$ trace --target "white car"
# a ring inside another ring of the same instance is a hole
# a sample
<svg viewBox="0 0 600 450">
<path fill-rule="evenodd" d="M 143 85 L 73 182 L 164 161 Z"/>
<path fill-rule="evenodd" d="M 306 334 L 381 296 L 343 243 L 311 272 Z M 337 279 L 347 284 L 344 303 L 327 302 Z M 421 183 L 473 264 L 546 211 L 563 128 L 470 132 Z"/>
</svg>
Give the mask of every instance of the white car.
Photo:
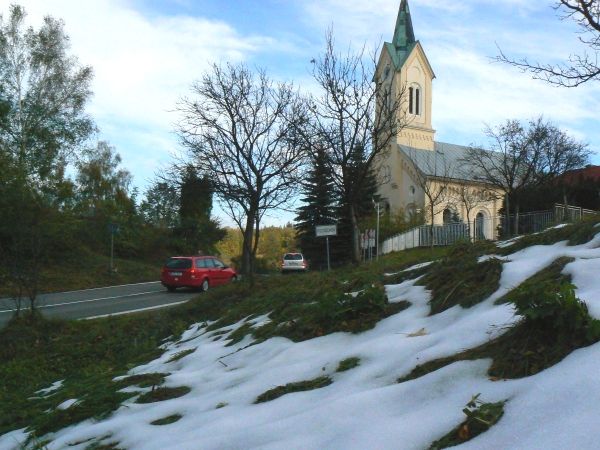
<svg viewBox="0 0 600 450">
<path fill-rule="evenodd" d="M 300 272 L 304 272 L 308 270 L 308 264 L 301 253 L 286 253 L 283 257 L 281 265 L 281 273 Z"/>
</svg>

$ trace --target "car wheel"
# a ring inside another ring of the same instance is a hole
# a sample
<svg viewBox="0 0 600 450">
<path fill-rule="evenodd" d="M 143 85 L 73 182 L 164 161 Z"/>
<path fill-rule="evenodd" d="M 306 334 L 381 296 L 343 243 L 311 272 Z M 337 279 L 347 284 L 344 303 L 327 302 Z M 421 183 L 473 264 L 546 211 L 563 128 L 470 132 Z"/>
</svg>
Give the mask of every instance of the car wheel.
<svg viewBox="0 0 600 450">
<path fill-rule="evenodd" d="M 231 278 L 231 282 L 233 282 L 231 283 L 239 281 L 239 279 L 237 275 L 233 275 Z"/>
<path fill-rule="evenodd" d="M 209 288 L 209 283 L 208 279 L 204 279 L 200 287 L 200 288 L 202 292 L 206 292 Z"/>
<path fill-rule="evenodd" d="M 177 287 L 169 285 L 167 286 L 166 287 L 169 293 L 170 292 L 174 292 L 176 288 Z"/>
</svg>

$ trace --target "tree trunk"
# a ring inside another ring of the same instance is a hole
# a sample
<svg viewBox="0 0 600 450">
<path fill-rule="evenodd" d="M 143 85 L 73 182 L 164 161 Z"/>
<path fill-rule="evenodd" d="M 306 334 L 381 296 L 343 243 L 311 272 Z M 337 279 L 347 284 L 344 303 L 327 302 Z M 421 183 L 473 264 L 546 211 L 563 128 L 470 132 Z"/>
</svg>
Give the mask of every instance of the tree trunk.
<svg viewBox="0 0 600 450">
<path fill-rule="evenodd" d="M 352 258 L 354 263 L 356 264 L 360 262 L 360 251 L 359 238 L 360 232 L 356 215 L 354 205 L 350 204 L 350 210 L 352 229 Z"/>
<path fill-rule="evenodd" d="M 430 233 L 430 246 L 432 250 L 434 247 L 434 210 L 435 206 L 432 201 L 431 203 L 430 201 L 430 212 L 431 216 Z"/>
<path fill-rule="evenodd" d="M 515 206 L 515 218 L 514 233 L 517 237 L 519 234 L 519 205 L 518 200 Z"/>
<path fill-rule="evenodd" d="M 476 238 L 475 233 L 477 233 L 475 223 L 472 229 L 471 227 L 469 210 L 467 208 L 466 210 L 466 220 L 469 238 L 472 242 L 476 242 Z M 473 230 L 473 235 L 471 235 L 471 230 Z"/>
<path fill-rule="evenodd" d="M 243 235 L 242 258 L 242 264 L 241 271 L 244 276 L 252 277 L 252 257 L 253 241 L 254 233 L 255 213 L 253 207 L 249 212 L 246 220 L 246 224 L 244 228 Z"/>
<path fill-rule="evenodd" d="M 505 232 L 507 233 L 507 237 L 510 237 L 511 235 L 510 213 L 510 211 L 509 194 L 508 191 L 505 195 L 505 209 L 506 223 Z"/>
</svg>

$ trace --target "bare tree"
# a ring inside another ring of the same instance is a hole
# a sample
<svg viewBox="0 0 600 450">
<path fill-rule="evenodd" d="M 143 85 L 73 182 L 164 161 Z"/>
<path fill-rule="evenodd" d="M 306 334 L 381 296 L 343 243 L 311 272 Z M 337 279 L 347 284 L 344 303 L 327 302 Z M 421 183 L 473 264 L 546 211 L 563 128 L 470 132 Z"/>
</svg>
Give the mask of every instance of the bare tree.
<svg viewBox="0 0 600 450">
<path fill-rule="evenodd" d="M 558 0 L 553 8 L 563 13 L 561 20 L 573 20 L 580 28 L 579 40 L 591 50 L 591 55 L 587 52 L 580 54 L 572 54 L 566 63 L 558 64 L 550 64 L 537 62 L 533 63 L 526 59 L 514 59 L 507 56 L 500 49 L 500 54 L 496 57 L 497 61 L 507 63 L 524 71 L 532 73 L 534 78 L 544 80 L 552 84 L 567 87 L 575 87 L 592 80 L 597 80 L 600 76 L 600 66 L 598 60 L 598 55 L 600 51 L 600 0 Z"/>
<path fill-rule="evenodd" d="M 526 131 L 517 120 L 509 120 L 495 129 L 487 126 L 485 131 L 490 143 L 490 148 L 485 150 L 479 147 L 472 146 L 468 151 L 464 161 L 469 169 L 473 171 L 480 180 L 489 184 L 503 192 L 505 200 L 505 211 L 508 225 L 510 212 L 510 202 L 509 198 L 515 191 L 528 183 L 535 171 L 535 163 L 530 152 L 529 138 Z"/>
<path fill-rule="evenodd" d="M 309 98 L 309 106 L 312 117 L 309 128 L 304 135 L 312 152 L 316 152 L 318 147 L 325 148 L 332 171 L 335 189 L 341 194 L 342 200 L 348 207 L 352 229 L 352 253 L 354 262 L 360 261 L 358 217 L 358 205 L 365 182 L 378 159 L 383 157 L 393 139 L 404 125 L 400 112 L 404 88 L 400 88 L 397 92 L 392 92 L 391 86 L 375 78 L 376 60 L 376 53 L 368 54 L 364 47 L 358 51 L 349 50 L 345 53 L 338 53 L 335 48 L 333 34 L 330 29 L 326 35 L 326 47 L 324 53 L 312 61 L 313 65 L 312 74 L 320 89 L 320 93 Z M 364 162 L 358 170 L 353 163 L 357 151 L 364 152 Z"/>
<path fill-rule="evenodd" d="M 470 236 L 472 231 L 471 224 L 472 217 L 471 213 L 476 209 L 497 197 L 495 191 L 484 185 L 478 186 L 474 186 L 466 183 L 462 183 L 457 186 L 458 192 L 458 199 L 465 212 L 465 217 L 468 227 Z"/>
<path fill-rule="evenodd" d="M 544 121 L 541 116 L 537 119 L 530 121 L 528 135 L 531 148 L 532 161 L 535 165 L 534 170 L 533 180 L 535 184 L 541 184 L 554 179 L 567 171 L 583 167 L 588 163 L 591 153 L 587 144 L 578 141 L 568 135 L 550 122 Z"/>
<path fill-rule="evenodd" d="M 178 127 L 179 137 L 192 156 L 192 163 L 200 173 L 206 174 L 213 184 L 214 191 L 225 212 L 237 225 L 243 234 L 242 265 L 242 274 L 251 275 L 258 245 L 261 221 L 265 214 L 287 204 L 297 188 L 304 153 L 300 143 L 298 128 L 305 123 L 304 105 L 291 85 L 272 82 L 262 70 L 253 73 L 245 65 L 228 65 L 224 67 L 213 65 L 212 70 L 192 86 L 192 97 L 182 99 L 177 108 L 182 117 Z"/>
<path fill-rule="evenodd" d="M 556 177 L 567 171 L 580 167 L 588 161 L 590 153 L 586 145 L 576 141 L 550 123 L 540 118 L 531 121 L 525 126 L 515 120 L 510 120 L 494 129 L 487 127 L 485 132 L 490 141 L 490 148 L 486 150 L 474 147 L 470 148 L 465 159 L 466 167 L 471 170 L 483 181 L 502 191 L 505 195 L 505 211 L 507 223 L 509 223 L 510 207 L 510 198 L 516 197 L 516 193 L 533 185 L 540 184 Z M 518 218 L 519 204 L 515 203 L 515 212 Z M 514 228 L 518 227 L 517 219 Z"/>
</svg>

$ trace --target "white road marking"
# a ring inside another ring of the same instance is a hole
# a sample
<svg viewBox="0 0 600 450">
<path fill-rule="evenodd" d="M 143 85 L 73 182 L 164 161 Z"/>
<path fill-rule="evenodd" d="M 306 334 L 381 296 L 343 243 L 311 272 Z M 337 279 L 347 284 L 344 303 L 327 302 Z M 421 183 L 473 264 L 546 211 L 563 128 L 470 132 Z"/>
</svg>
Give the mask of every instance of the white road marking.
<svg viewBox="0 0 600 450">
<path fill-rule="evenodd" d="M 160 281 L 151 281 L 153 282 L 148 282 L 134 283 L 119 285 L 112 286 L 108 286 L 93 288 L 83 289 L 79 290 L 67 291 L 59 293 L 47 293 L 48 295 L 61 294 L 66 294 L 91 291 L 103 289 L 107 289 L 121 287 L 134 286 L 148 284 L 153 284 L 160 283 Z"/>
<path fill-rule="evenodd" d="M 37 309 L 47 308 L 70 305 L 93 302 L 98 301 L 115 299 L 129 297 L 137 296 L 154 293 L 163 292 L 162 288 L 161 290 L 157 290 L 130 294 L 117 296 L 105 297 L 100 298 L 83 300 L 46 305 L 37 306 Z M 18 309 L 9 309 L 7 310 L 0 310 L 0 313 L 14 312 Z"/>
<path fill-rule="evenodd" d="M 115 313 L 106 314 L 89 317 L 78 319 L 76 320 L 89 320 L 108 317 L 112 316 L 116 316 L 128 314 L 145 311 L 152 310 L 169 307 L 179 305 L 187 302 L 187 300 L 183 301 L 160 305 L 133 310 L 131 310 Z"/>
</svg>

